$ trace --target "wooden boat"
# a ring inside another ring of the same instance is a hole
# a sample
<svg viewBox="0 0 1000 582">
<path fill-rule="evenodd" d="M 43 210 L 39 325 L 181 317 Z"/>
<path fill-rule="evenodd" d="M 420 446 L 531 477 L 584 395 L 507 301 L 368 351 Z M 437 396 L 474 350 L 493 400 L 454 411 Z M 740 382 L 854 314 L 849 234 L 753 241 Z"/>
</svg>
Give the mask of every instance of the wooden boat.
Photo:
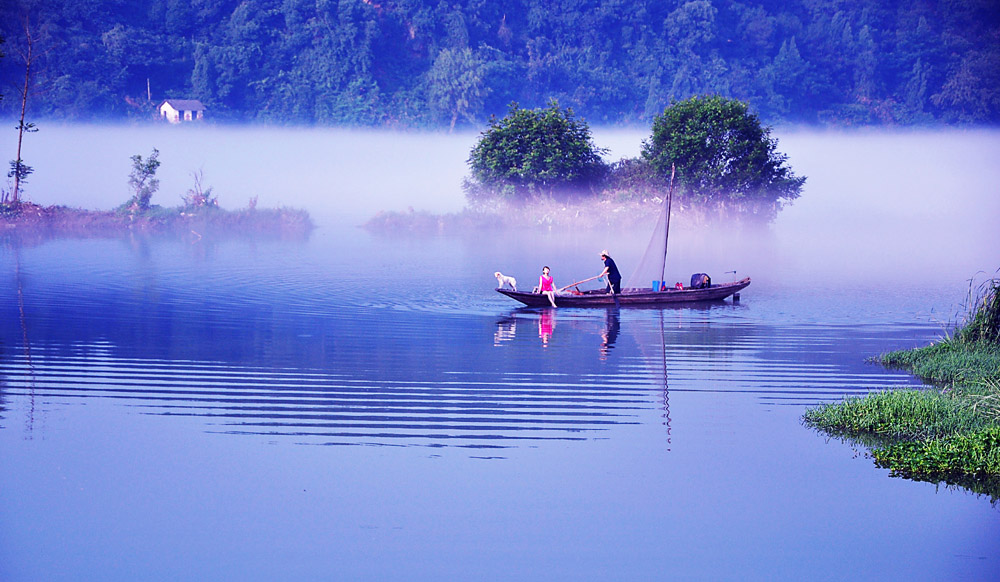
<svg viewBox="0 0 1000 582">
<path fill-rule="evenodd" d="M 680 289 L 670 288 L 664 291 L 631 288 L 623 289 L 621 294 L 614 295 L 602 290 L 588 290 L 578 293 L 558 294 L 555 299 L 557 307 L 603 307 L 619 305 L 624 306 L 650 306 L 696 302 L 721 301 L 739 292 L 750 284 L 750 277 L 741 280 L 727 283 L 715 284 L 702 288 L 688 288 Z M 542 294 L 506 289 L 497 289 L 498 292 L 531 307 L 550 307 L 548 296 Z"/>
<path fill-rule="evenodd" d="M 720 301 L 732 296 L 739 298 L 738 292 L 750 284 L 750 277 L 733 282 L 681 288 L 673 288 L 657 291 L 652 285 L 648 288 L 624 288 L 620 294 L 611 294 L 606 289 L 580 291 L 576 288 L 578 284 L 599 278 L 599 276 L 572 283 L 560 289 L 561 293 L 573 288 L 569 293 L 556 294 L 555 301 L 557 307 L 654 306 L 698 302 Z M 664 280 L 674 175 L 674 169 L 672 169 L 668 194 L 661 217 L 664 230 L 662 240 L 657 237 L 658 224 L 654 232 L 647 252 L 656 251 L 655 265 L 659 267 L 660 278 L 657 283 Z M 498 287 L 496 291 L 531 307 L 546 307 L 551 305 L 547 295 L 513 290 Z"/>
</svg>

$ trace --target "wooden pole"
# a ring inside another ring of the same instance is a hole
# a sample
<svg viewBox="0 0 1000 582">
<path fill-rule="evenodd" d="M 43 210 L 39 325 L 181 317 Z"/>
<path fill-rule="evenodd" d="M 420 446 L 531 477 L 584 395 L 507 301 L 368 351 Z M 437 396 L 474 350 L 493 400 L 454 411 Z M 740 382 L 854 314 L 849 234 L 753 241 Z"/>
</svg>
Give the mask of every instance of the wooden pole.
<svg viewBox="0 0 1000 582">
<path fill-rule="evenodd" d="M 668 192 L 668 196 L 666 208 L 665 228 L 664 243 L 663 256 L 661 264 L 661 278 L 660 276 L 661 285 L 666 284 L 663 283 L 665 275 L 665 267 L 667 252 L 667 246 L 669 235 L 669 227 L 671 211 L 672 195 L 675 172 L 675 164 L 672 164 L 671 175 Z"/>
<path fill-rule="evenodd" d="M 577 285 L 597 279 L 603 275 L 599 275 L 592 277 L 586 279 L 575 282 L 565 286 L 559 289 L 560 292 Z"/>
</svg>

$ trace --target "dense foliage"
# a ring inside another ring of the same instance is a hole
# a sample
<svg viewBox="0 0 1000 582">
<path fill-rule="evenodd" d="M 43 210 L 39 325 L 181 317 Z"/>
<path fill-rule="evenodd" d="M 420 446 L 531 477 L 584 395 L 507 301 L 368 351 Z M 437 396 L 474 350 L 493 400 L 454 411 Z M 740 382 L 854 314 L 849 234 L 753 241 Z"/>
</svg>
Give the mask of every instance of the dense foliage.
<svg viewBox="0 0 1000 582">
<path fill-rule="evenodd" d="M 0 34 L 7 39 L 7 54 L 15 54 L 23 32 L 21 12 L 28 12 L 38 32 L 38 93 L 31 103 L 31 116 L 83 120 L 146 117 L 162 98 L 195 98 L 207 104 L 209 119 L 331 125 L 420 126 L 480 123 L 515 101 L 529 107 L 543 106 L 553 97 L 594 123 L 647 124 L 670 103 L 703 94 L 718 94 L 749 103 L 766 123 L 794 122 L 832 124 L 1000 123 L 1000 14 L 994 0 L 788 0 L 454 0 L 8 0 L 0 3 Z M 17 59 L 0 60 L 0 75 L 6 82 L 18 78 Z M 12 113 L 12 99 L 0 101 L 0 113 Z"/>
<path fill-rule="evenodd" d="M 605 165 L 601 157 L 602 150 L 594 144 L 589 127 L 585 121 L 576 118 L 572 110 L 560 108 L 557 102 L 552 101 L 547 108 L 532 110 L 520 108 L 517 104 L 511 104 L 507 115 L 501 119 L 491 118 L 489 127 L 482 135 L 472 150 L 468 162 L 473 174 L 473 181 L 465 183 L 467 192 L 474 201 L 481 194 L 521 199 L 536 194 L 549 194 L 559 190 L 578 190 L 596 185 L 605 172 Z"/>
<path fill-rule="evenodd" d="M 777 140 L 770 137 L 770 128 L 765 127 L 745 103 L 717 96 L 691 97 L 672 105 L 654 119 L 651 138 L 643 143 L 642 159 L 650 165 L 655 175 L 666 179 L 676 167 L 677 182 L 689 199 L 702 205 L 722 204 L 732 201 L 760 201 L 768 204 L 797 198 L 805 181 L 805 177 L 796 177 L 785 163 L 788 156 L 777 151 Z"/>
</svg>

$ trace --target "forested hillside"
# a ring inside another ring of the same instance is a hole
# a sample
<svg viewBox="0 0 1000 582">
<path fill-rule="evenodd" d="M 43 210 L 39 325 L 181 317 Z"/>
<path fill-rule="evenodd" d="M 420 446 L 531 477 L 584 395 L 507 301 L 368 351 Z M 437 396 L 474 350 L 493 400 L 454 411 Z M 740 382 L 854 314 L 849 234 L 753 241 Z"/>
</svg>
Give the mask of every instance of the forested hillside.
<svg viewBox="0 0 1000 582">
<path fill-rule="evenodd" d="M 25 13 L 35 40 L 36 91 L 29 102 L 31 117 L 79 120 L 142 119 L 164 98 L 201 99 L 215 121 L 406 127 L 481 125 L 492 114 L 503 114 L 512 101 L 535 108 L 554 98 L 593 124 L 647 124 L 672 101 L 708 92 L 747 101 L 767 124 L 802 123 L 827 125 L 1000 123 L 1000 11 L 996 0 L 287 0 L 4 0 L 0 5 L 0 26 L 6 41 L 0 70 L 4 79 L 2 113 L 9 115 L 21 105 L 10 85 L 25 74 L 17 49 L 23 42 Z"/>
</svg>

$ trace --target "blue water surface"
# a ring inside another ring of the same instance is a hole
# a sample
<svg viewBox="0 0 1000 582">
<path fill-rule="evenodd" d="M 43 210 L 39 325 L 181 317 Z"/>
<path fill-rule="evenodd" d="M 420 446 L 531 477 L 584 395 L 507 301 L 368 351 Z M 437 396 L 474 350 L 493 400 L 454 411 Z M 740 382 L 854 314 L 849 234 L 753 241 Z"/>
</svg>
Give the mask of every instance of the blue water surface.
<svg viewBox="0 0 1000 582">
<path fill-rule="evenodd" d="M 922 385 L 909 375 L 866 362 L 872 354 L 922 345 L 941 337 L 962 298 L 962 281 L 896 286 L 880 280 L 839 286 L 757 272 L 739 301 L 661 309 L 525 309 L 493 291 L 495 269 L 514 274 L 529 289 L 542 264 L 551 264 L 558 283 L 600 270 L 594 250 L 538 235 L 496 240 L 460 235 L 393 238 L 349 227 L 322 227 L 305 238 L 160 238 L 7 240 L 0 251 L 0 580 L 832 580 L 989 580 L 1000 570 L 1000 514 L 987 499 L 960 489 L 892 478 L 856 448 L 806 429 L 799 419 L 808 406 L 882 389 Z"/>
</svg>

